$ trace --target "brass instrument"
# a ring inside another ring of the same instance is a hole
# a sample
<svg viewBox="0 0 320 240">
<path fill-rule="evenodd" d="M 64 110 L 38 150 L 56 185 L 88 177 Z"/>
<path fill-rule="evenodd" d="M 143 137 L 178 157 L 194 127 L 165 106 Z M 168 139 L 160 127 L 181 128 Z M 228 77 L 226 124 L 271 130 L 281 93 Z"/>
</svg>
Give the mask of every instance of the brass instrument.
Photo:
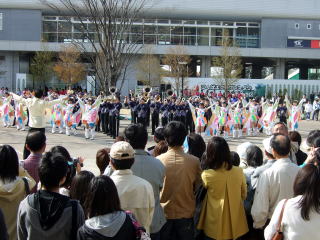
<svg viewBox="0 0 320 240">
<path fill-rule="evenodd" d="M 114 86 L 113 86 L 109 88 L 109 92 L 113 95 L 117 92 L 117 88 Z"/>
<path fill-rule="evenodd" d="M 167 95 L 171 97 L 174 93 L 172 89 L 168 89 L 166 92 Z"/>
</svg>

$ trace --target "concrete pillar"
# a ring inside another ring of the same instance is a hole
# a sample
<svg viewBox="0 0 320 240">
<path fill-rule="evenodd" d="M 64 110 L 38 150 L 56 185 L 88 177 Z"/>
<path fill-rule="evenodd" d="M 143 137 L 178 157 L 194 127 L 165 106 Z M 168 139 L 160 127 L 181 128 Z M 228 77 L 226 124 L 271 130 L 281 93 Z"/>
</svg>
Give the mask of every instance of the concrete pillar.
<svg viewBox="0 0 320 240">
<path fill-rule="evenodd" d="M 252 67 L 252 79 L 261 79 L 262 77 L 262 68 L 263 68 L 262 66 L 253 64 Z"/>
<path fill-rule="evenodd" d="M 288 75 L 284 72 L 286 72 L 286 63 L 284 59 L 279 59 L 281 58 L 277 59 L 276 60 L 276 64 L 275 68 L 274 79 L 287 79 L 286 75 Z"/>
<path fill-rule="evenodd" d="M 211 57 L 209 56 L 202 56 L 201 59 L 201 75 L 199 75 L 203 78 L 210 78 L 210 73 L 211 69 L 210 71 L 211 65 Z"/>
<path fill-rule="evenodd" d="M 302 66 L 299 66 L 300 74 L 300 80 L 307 80 L 308 78 L 308 66 L 304 65 L 300 65 Z"/>
</svg>

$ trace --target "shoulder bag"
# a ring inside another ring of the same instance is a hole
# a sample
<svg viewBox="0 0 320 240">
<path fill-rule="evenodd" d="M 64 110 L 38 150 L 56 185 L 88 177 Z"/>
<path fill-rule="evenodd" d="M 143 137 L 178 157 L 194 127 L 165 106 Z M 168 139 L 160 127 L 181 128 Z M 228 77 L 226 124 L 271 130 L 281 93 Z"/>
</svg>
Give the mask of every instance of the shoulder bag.
<svg viewBox="0 0 320 240">
<path fill-rule="evenodd" d="M 284 238 L 282 228 L 282 220 L 285 207 L 288 200 L 289 199 L 286 199 L 282 207 L 282 208 L 278 222 L 277 226 L 277 230 L 272 239 L 273 240 L 283 240 Z"/>
</svg>

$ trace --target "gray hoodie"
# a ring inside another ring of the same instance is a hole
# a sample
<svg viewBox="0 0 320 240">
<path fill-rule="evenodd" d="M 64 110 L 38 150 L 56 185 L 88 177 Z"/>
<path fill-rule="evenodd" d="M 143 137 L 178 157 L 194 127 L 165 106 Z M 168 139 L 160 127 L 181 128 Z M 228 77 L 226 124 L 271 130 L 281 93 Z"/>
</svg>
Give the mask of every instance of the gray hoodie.
<svg viewBox="0 0 320 240">
<path fill-rule="evenodd" d="M 61 194 L 43 191 L 38 191 L 37 193 L 30 195 L 22 201 L 19 207 L 17 223 L 18 237 L 19 240 L 71 240 L 72 218 L 73 214 L 71 200 L 67 197 L 61 195 Z M 74 237 L 76 236 L 76 230 L 84 224 L 84 214 L 81 206 L 77 200 L 76 202 L 77 206 Z"/>
</svg>

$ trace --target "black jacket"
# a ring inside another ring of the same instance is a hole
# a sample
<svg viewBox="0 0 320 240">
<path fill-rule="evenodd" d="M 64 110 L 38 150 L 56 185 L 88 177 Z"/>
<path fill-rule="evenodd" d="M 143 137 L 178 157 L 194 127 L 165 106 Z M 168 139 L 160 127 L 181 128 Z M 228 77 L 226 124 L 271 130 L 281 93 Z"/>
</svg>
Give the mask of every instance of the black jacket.
<svg viewBox="0 0 320 240">
<path fill-rule="evenodd" d="M 127 214 L 125 221 L 117 233 L 114 237 L 111 237 L 105 236 L 101 234 L 90 228 L 85 224 L 78 230 L 77 239 L 80 240 L 131 240 L 136 240 L 136 233 L 132 221 L 128 215 Z"/>
</svg>

